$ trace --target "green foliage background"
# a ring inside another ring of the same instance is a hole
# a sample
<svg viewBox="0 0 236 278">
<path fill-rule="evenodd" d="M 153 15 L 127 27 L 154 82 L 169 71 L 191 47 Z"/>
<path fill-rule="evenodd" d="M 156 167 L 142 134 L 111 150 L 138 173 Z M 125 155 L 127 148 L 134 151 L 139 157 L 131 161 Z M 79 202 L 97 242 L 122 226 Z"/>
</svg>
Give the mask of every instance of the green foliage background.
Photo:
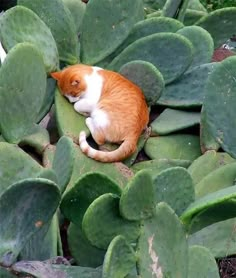
<svg viewBox="0 0 236 278">
<path fill-rule="evenodd" d="M 236 0 L 201 0 L 201 2 L 208 10 L 209 11 L 226 7 L 231 7 L 235 6 L 236 8 Z"/>
</svg>

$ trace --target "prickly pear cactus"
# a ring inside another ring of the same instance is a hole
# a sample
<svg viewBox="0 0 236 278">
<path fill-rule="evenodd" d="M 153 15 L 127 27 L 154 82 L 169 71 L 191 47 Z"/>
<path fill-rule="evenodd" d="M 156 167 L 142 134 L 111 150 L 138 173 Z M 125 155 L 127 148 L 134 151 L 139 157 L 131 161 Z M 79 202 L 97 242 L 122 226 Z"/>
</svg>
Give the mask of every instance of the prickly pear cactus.
<svg viewBox="0 0 236 278">
<path fill-rule="evenodd" d="M 97 198 L 102 195 L 106 193 L 111 193 L 119 195 L 121 194 L 121 190 L 119 186 L 111 179 L 106 175 L 99 172 L 88 172 L 87 174 L 81 175 L 72 188 L 68 189 L 65 193 L 63 197 L 61 205 L 61 209 L 64 215 L 72 222 L 78 225 L 81 225 L 84 214 L 91 203 Z"/>
<path fill-rule="evenodd" d="M 122 1 L 123 2 L 100 0 L 90 0 L 86 8 L 81 28 L 81 59 L 84 64 L 94 64 L 100 61 L 107 56 L 112 53 L 127 36 L 135 23 L 144 18 L 143 4 L 141 0 L 137 0 L 134 6 L 132 0 Z M 106 19 L 107 20 L 101 20 L 101 16 Z M 103 36 L 100 35 L 102 31 Z"/>
<path fill-rule="evenodd" d="M 200 65 L 210 63 L 211 61 L 214 49 L 214 43 L 212 38 L 210 34 L 204 29 L 198 26 L 187 26 L 177 31 L 177 33 L 182 35 L 186 37 L 186 38 L 190 40 L 193 46 L 193 60 L 190 68 L 193 68 Z"/>
<path fill-rule="evenodd" d="M 34 124 L 37 120 L 38 115 L 44 99 L 46 91 L 46 74 L 42 56 L 38 49 L 33 45 L 29 43 L 20 43 L 11 49 L 0 69 L 0 126 L 3 137 L 8 141 L 12 143 L 18 143 L 21 139 L 27 135 L 32 134 L 32 130 L 34 129 Z"/>
<path fill-rule="evenodd" d="M 150 173 L 146 170 L 142 170 L 137 173 L 129 182 L 123 190 L 121 196 L 119 208 L 120 208 L 121 215 L 125 218 L 129 220 L 139 220 L 151 217 L 153 215 L 155 206 L 154 191 L 152 180 Z"/>
<path fill-rule="evenodd" d="M 159 203 L 156 208 L 155 216 L 144 221 L 140 237 L 138 243 L 137 251 L 138 259 L 137 265 L 141 277 L 151 277 L 153 274 L 157 277 L 187 277 L 188 255 L 188 248 L 184 228 L 173 210 L 165 203 Z"/>
<path fill-rule="evenodd" d="M 198 198 L 210 193 L 215 192 L 221 189 L 226 188 L 235 184 L 235 180 L 236 176 L 235 172 L 236 170 L 236 163 L 231 163 L 226 165 L 225 165 L 213 171 L 207 175 L 198 183 L 195 186 L 196 197 L 198 197 Z"/>
<path fill-rule="evenodd" d="M 52 168 L 54 171 L 57 177 L 58 185 L 59 186 L 62 193 L 63 193 L 66 188 L 67 184 L 68 184 L 72 174 L 73 168 L 74 159 L 74 155 L 73 150 L 74 150 L 73 141 L 69 138 L 65 136 L 64 136 L 62 137 L 61 137 L 56 146 L 56 150 L 55 155 L 53 159 Z"/>
<path fill-rule="evenodd" d="M 177 215 L 181 215 L 184 211 L 195 199 L 195 195 L 193 183 L 192 179 L 190 175 L 187 170 L 181 167 L 173 167 L 166 170 L 161 171 L 153 180 L 154 194 L 156 203 L 165 202 L 174 210 Z"/>
<path fill-rule="evenodd" d="M 190 127 L 194 126 L 200 123 L 200 113 L 198 112 L 192 112 L 177 110 L 167 108 L 155 119 L 151 124 L 152 130 L 152 134 L 159 135 L 166 135 Z"/>
<path fill-rule="evenodd" d="M 200 107 L 203 103 L 205 92 L 205 88 L 208 78 L 208 77 L 217 65 L 216 63 L 208 63 L 196 67 L 183 74 L 178 81 L 172 83 L 165 87 L 163 91 L 161 96 L 157 102 L 158 104 L 170 107 L 183 108 L 187 108 Z"/>
<path fill-rule="evenodd" d="M 83 20 L 83 18 L 86 8 L 86 4 L 84 2 L 75 0 L 62 0 L 64 4 L 69 10 L 71 12 L 76 28 L 76 30 L 78 33 L 81 27 L 81 24 Z"/>
<path fill-rule="evenodd" d="M 229 154 L 221 152 L 217 152 L 213 150 L 210 150 L 205 153 L 201 156 L 196 159 L 190 166 L 188 169 L 189 174 L 190 173 L 193 180 L 194 184 L 198 184 L 201 180 L 213 171 L 220 168 L 225 165 L 235 162 L 235 158 L 234 160 Z M 204 165 L 204 167 L 201 166 Z"/>
<path fill-rule="evenodd" d="M 44 62 L 47 72 L 56 71 L 58 68 L 58 52 L 55 40 L 50 30 L 44 22 L 32 11 L 22 6 L 17 6 L 10 9 L 3 14 L 0 18 L 0 38 L 4 48 L 8 51 L 14 46 L 18 43 L 25 42 L 29 42 L 33 44 L 38 47 L 42 54 Z"/>
<path fill-rule="evenodd" d="M 205 125 L 214 138 L 220 145 L 224 150 L 234 157 L 236 157 L 235 139 L 235 135 L 232 129 L 234 126 L 235 108 L 234 110 L 236 99 L 235 95 L 236 87 L 235 77 L 236 63 L 236 57 L 232 56 L 225 60 L 220 63 L 215 69 L 209 77 L 207 81 L 206 88 L 205 100 L 203 105 L 205 112 L 203 120 L 206 121 L 207 125 Z M 212 107 L 212 103 L 214 103 L 214 108 Z M 219 111 L 216 114 L 215 111 Z M 224 77 L 222 80 L 222 75 Z"/>
<path fill-rule="evenodd" d="M 198 21 L 195 24 L 207 30 L 211 35 L 214 41 L 215 48 L 219 47 L 223 44 L 236 33 L 235 21 L 236 11 L 236 7 L 228 7 L 230 8 L 225 8 L 214 11 L 207 15 L 203 17 Z"/>
<path fill-rule="evenodd" d="M 135 267 L 136 259 L 135 253 L 131 246 L 128 244 L 123 236 L 117 235 L 111 242 L 107 250 L 104 261 L 103 266 L 103 278 L 108 278 L 113 277 L 115 278 L 124 277 Z"/>
<path fill-rule="evenodd" d="M 1 171 L 0 182 L 1 185 L 0 190 L 0 195 L 12 184 L 24 179 L 37 177 L 39 173 L 43 170 L 43 167 L 39 164 L 32 158 L 20 148 L 16 145 L 10 144 L 6 142 L 0 142 L 0 154 L 1 152 L 0 161 L 0 167 Z M 22 165 L 24 166 L 22 170 Z M 11 162 L 14 161 L 14 163 Z"/>
<path fill-rule="evenodd" d="M 188 277 L 191 278 L 205 277 L 214 278 L 220 278 L 218 268 L 215 259 L 213 255 L 207 248 L 200 246 L 191 246 L 189 249 L 189 265 Z M 193 272 L 193 269 L 197 269 L 195 270 Z"/>
<path fill-rule="evenodd" d="M 204 228 L 197 232 L 190 235 L 188 239 L 189 244 L 190 246 L 195 245 L 200 245 L 205 247 L 209 249 L 213 255 L 217 258 L 221 258 L 235 254 L 235 245 L 234 243 L 236 239 L 236 236 L 234 232 L 232 235 L 232 231 L 234 230 L 236 218 L 233 218 L 226 220 L 215 223 Z"/>
<path fill-rule="evenodd" d="M 226 41 L 235 34 L 234 20 L 236 8 L 223 9 L 209 14 L 198 0 L 128 0 L 124 1 L 90 0 L 85 2 L 73 0 L 19 0 L 18 5 L 0 15 L 0 40 L 3 46 L 0 50 L 0 243 L 0 276 L 6 277 L 27 276 L 54 278 L 59 277 L 105 278 L 172 277 L 190 278 L 201 277 L 219 277 L 214 257 L 220 257 L 236 253 L 233 233 L 235 218 L 235 138 L 234 134 L 235 124 L 234 94 L 235 88 L 235 56 L 217 64 L 212 62 L 213 48 L 226 43 L 225 48 L 232 47 Z M 92 147 L 108 150 L 107 146 L 96 146 L 85 123 L 85 117 L 78 114 L 56 86 L 56 81 L 46 75 L 81 60 L 84 63 L 118 71 L 142 89 L 150 110 L 150 127 L 140 136 L 135 153 L 120 163 L 102 163 L 91 159 L 82 153 L 79 146 L 79 133 L 84 130 Z M 216 150 L 221 147 L 225 153 L 205 152 L 209 149 Z M 70 256 L 71 261 L 56 256 Z M 177 111 L 167 107 L 177 107 Z"/>
<path fill-rule="evenodd" d="M 218 206 L 218 205 L 225 204 L 236 197 L 236 190 L 234 186 L 230 186 L 230 187 L 225 188 L 212 193 L 210 193 L 198 199 L 194 202 L 185 210 L 181 216 L 181 220 L 187 225 L 190 225 L 193 217 L 207 209 L 211 209 Z M 226 214 L 225 217 L 229 217 L 230 216 Z M 234 217 L 232 215 L 230 217 Z"/>
<path fill-rule="evenodd" d="M 82 229 L 91 244 L 97 247 L 102 249 L 106 249 L 113 238 L 118 235 L 122 235 L 126 237 L 127 242 L 131 243 L 136 241 L 139 235 L 140 231 L 140 222 L 136 221 L 129 221 L 123 218 L 119 214 L 119 198 L 116 194 L 107 193 L 102 195 L 93 201 L 86 211 L 82 223 Z"/>
<path fill-rule="evenodd" d="M 8 266 L 12 265 L 16 260 L 17 257 L 30 237 L 43 227 L 52 217 L 60 202 L 60 194 L 56 184 L 48 180 L 42 179 L 25 179 L 10 186 L 0 197 L 0 217 L 3 224 L 0 229 L 0 261 L 1 265 Z M 29 214 L 29 210 L 32 212 Z"/>
<path fill-rule="evenodd" d="M 198 136 L 186 134 L 173 134 L 173 135 L 154 137 L 149 138 L 146 143 L 144 149 L 146 154 L 152 159 L 159 159 L 163 158 L 168 159 L 177 159 L 193 161 L 195 159 L 201 154 L 200 149 L 199 140 Z"/>
<path fill-rule="evenodd" d="M 192 61 L 193 48 L 191 42 L 181 35 L 173 33 L 157 33 L 140 39 L 131 44 L 120 53 L 108 66 L 109 69 L 117 71 L 125 64 L 131 61 L 136 60 L 141 60 L 149 62 L 156 66 L 163 76 L 166 84 L 170 83 L 179 77 L 187 70 L 190 65 Z"/>
<path fill-rule="evenodd" d="M 171 18 L 163 17 L 150 17 L 152 18 L 147 18 L 136 23 L 132 29 L 128 36 L 118 48 L 110 55 L 104 59 L 101 63 L 106 65 L 107 64 L 108 64 L 117 56 L 127 47 L 132 43 L 139 39 L 143 38 L 150 35 L 158 33 L 167 32 L 175 33 L 176 32 L 185 26 L 182 23 L 177 20 Z"/>
<path fill-rule="evenodd" d="M 79 49 L 78 41 L 75 24 L 68 9 L 63 3 L 63 1 L 55 0 L 49 0 L 51 1 L 43 0 L 36 0 L 32 1 L 28 0 L 18 0 L 18 5 L 22 5 L 31 10 L 41 18 L 46 24 L 50 29 L 55 40 L 57 45 L 60 60 L 69 64 L 75 64 L 78 60 L 78 55 Z"/>
<path fill-rule="evenodd" d="M 80 225 L 76 225 L 72 223 L 71 222 L 67 231 L 68 239 L 68 246 L 71 253 L 77 264 L 84 267 L 97 267 L 103 264 L 104 258 L 106 251 L 102 249 L 100 249 L 92 245 L 91 244 L 87 239 L 82 230 Z"/>
<path fill-rule="evenodd" d="M 142 61 L 132 61 L 122 66 L 119 72 L 128 79 L 134 83 L 141 88 L 143 93 L 144 93 L 147 104 L 151 106 L 152 105 L 156 104 L 156 103 L 160 96 L 165 86 L 163 77 L 162 75 L 156 67 L 152 64 L 148 62 Z"/>
</svg>

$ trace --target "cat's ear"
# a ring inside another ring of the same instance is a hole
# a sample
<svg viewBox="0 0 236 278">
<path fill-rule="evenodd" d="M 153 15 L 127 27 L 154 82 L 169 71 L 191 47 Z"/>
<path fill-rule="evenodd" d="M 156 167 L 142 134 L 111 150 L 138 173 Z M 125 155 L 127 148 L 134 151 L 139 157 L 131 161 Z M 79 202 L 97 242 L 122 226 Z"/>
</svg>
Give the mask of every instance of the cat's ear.
<svg viewBox="0 0 236 278">
<path fill-rule="evenodd" d="M 56 81 L 57 79 L 57 81 L 61 79 L 61 74 L 62 74 L 59 70 L 58 72 L 54 72 L 50 73 L 51 77 L 53 77 Z"/>
</svg>

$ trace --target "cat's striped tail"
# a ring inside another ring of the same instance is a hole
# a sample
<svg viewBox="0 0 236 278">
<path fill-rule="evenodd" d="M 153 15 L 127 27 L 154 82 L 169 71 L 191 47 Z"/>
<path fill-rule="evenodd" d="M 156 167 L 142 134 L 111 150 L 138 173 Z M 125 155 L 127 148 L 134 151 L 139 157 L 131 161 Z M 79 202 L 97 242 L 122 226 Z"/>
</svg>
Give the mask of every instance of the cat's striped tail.
<svg viewBox="0 0 236 278">
<path fill-rule="evenodd" d="M 80 132 L 79 141 L 80 147 L 83 153 L 87 155 L 89 157 L 102 162 L 117 162 L 121 161 L 129 156 L 136 151 L 137 138 L 130 138 L 129 140 L 125 140 L 116 150 L 108 152 L 104 151 L 97 150 L 91 147 L 87 142 L 86 137 L 86 133 L 83 131 Z"/>
</svg>

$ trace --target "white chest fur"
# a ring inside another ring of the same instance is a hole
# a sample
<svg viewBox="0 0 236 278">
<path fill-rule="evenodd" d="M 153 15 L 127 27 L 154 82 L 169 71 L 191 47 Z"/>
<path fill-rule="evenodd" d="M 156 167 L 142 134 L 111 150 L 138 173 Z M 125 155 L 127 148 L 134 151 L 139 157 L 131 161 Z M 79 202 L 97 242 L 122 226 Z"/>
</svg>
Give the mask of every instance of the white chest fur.
<svg viewBox="0 0 236 278">
<path fill-rule="evenodd" d="M 97 103 L 98 103 L 102 93 L 103 83 L 104 81 L 101 75 L 100 76 L 98 72 L 102 69 L 97 67 L 93 67 L 93 71 L 90 75 L 86 75 L 85 78 L 86 83 L 87 87 L 85 91 L 84 91 L 79 99 L 74 105 L 74 109 L 78 112 L 87 113 L 91 113 L 96 107 Z"/>
<path fill-rule="evenodd" d="M 102 91 L 103 84 L 104 82 L 102 77 L 98 72 L 103 69 L 97 67 L 93 67 L 92 66 L 93 70 L 92 74 L 88 75 L 85 76 L 85 79 L 87 87 L 86 89 L 83 93 L 81 97 L 83 99 L 88 99 L 96 105 L 98 102 L 100 98 Z"/>
<path fill-rule="evenodd" d="M 105 111 L 100 110 L 102 109 L 97 108 L 97 103 L 98 103 L 102 93 L 103 85 L 104 81 L 101 75 L 100 76 L 98 72 L 102 69 L 97 67 L 93 67 L 93 71 L 92 74 L 86 76 L 85 79 L 87 87 L 87 88 L 83 93 L 79 100 L 74 104 L 74 109 L 81 114 L 88 113 L 90 114 L 90 117 L 86 119 L 86 123 L 88 127 L 92 133 L 96 132 L 96 129 L 104 128 L 109 124 L 109 120 Z"/>
</svg>

